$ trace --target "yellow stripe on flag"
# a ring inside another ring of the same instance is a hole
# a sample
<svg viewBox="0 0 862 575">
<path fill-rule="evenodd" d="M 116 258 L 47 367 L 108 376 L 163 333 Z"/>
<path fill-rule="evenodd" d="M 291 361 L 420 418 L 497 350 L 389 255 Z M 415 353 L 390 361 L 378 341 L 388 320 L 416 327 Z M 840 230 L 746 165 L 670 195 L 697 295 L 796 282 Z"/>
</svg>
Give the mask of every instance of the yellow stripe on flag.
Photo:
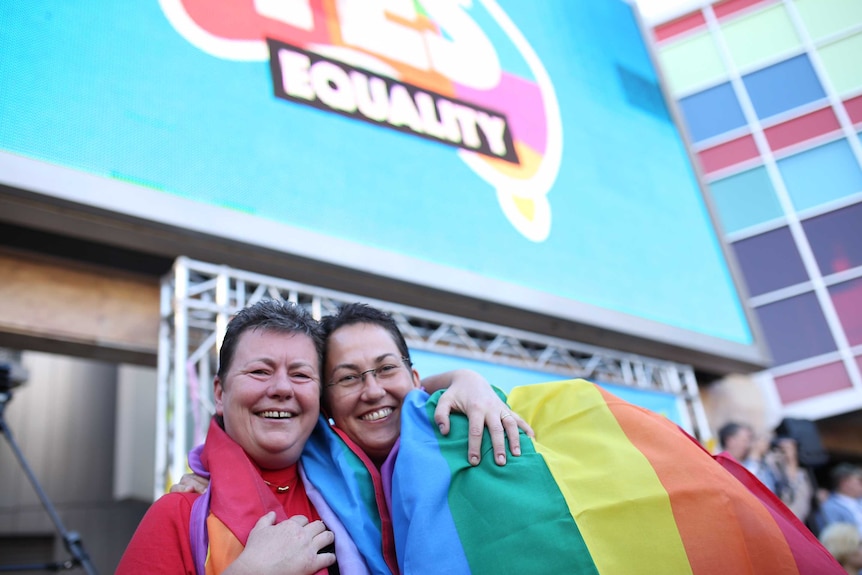
<svg viewBox="0 0 862 575">
<path fill-rule="evenodd" d="M 543 456 L 563 495 L 600 573 L 635 575 L 653 575 L 657 573 L 690 574 L 691 568 L 673 514 L 668 495 L 646 457 L 629 441 L 596 387 L 583 379 L 515 388 L 509 396 L 510 407 L 530 423 L 536 433 L 535 449 Z"/>
</svg>

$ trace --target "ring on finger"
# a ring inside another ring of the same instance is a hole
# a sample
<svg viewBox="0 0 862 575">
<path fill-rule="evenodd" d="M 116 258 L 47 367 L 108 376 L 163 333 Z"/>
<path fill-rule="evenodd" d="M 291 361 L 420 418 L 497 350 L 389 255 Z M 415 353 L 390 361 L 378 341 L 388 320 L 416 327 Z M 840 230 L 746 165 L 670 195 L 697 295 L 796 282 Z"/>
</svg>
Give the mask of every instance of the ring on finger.
<svg viewBox="0 0 862 575">
<path fill-rule="evenodd" d="M 512 414 L 510 413 L 505 413 L 505 414 L 501 416 L 501 421 L 508 417 L 512 417 Z"/>
</svg>

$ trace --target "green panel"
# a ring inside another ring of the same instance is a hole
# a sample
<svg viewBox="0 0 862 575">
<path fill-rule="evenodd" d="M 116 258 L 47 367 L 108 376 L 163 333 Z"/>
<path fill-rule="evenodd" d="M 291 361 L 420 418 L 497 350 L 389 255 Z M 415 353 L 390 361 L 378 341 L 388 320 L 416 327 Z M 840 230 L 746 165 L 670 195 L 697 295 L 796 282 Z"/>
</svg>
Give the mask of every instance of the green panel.
<svg viewBox="0 0 862 575">
<path fill-rule="evenodd" d="M 796 0 L 796 5 L 811 37 L 815 41 L 839 32 L 847 30 L 862 23 L 862 1 L 858 0 Z"/>
<path fill-rule="evenodd" d="M 783 216 L 782 210 L 765 167 L 760 167 L 711 183 L 709 187 L 724 233 L 730 233 Z"/>
<path fill-rule="evenodd" d="M 675 96 L 707 83 L 720 81 L 726 78 L 726 71 L 719 55 L 716 45 L 708 31 L 688 38 L 680 42 L 661 48 L 658 53 L 658 57 L 668 83 L 671 94 Z"/>
<path fill-rule="evenodd" d="M 737 67 L 742 68 L 751 67 L 795 49 L 800 49 L 801 42 L 783 4 L 778 4 L 768 9 L 757 12 L 750 16 L 733 20 L 722 26 L 722 31 L 732 58 Z"/>
<path fill-rule="evenodd" d="M 855 35 L 822 47 L 818 50 L 828 78 L 836 92 L 841 96 L 862 88 L 862 34 Z"/>
</svg>

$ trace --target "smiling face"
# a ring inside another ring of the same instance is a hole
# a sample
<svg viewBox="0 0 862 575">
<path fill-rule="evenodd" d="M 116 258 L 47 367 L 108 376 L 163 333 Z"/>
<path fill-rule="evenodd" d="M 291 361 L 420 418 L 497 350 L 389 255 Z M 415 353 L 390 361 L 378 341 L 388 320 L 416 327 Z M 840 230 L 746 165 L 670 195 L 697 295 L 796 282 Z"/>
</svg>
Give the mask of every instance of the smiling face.
<svg viewBox="0 0 862 575">
<path fill-rule="evenodd" d="M 324 391 L 331 416 L 337 426 L 341 429 L 378 465 L 384 461 L 400 434 L 401 405 L 408 392 L 420 386 L 418 373 L 406 365 L 392 336 L 382 327 L 369 323 L 358 323 L 341 327 L 332 332 L 327 341 Z M 360 381 L 348 387 L 333 382 L 343 381 L 364 372 L 370 372 L 359 376 Z M 376 376 L 368 370 L 378 370 Z"/>
<path fill-rule="evenodd" d="M 240 334 L 232 359 L 224 376 L 215 378 L 215 395 L 216 413 L 224 417 L 224 427 L 227 434 L 242 447 L 252 460 L 264 469 L 279 469 L 295 464 L 319 416 L 320 385 L 318 352 L 311 337 L 301 333 L 290 333 L 261 329 L 251 329 Z"/>
</svg>

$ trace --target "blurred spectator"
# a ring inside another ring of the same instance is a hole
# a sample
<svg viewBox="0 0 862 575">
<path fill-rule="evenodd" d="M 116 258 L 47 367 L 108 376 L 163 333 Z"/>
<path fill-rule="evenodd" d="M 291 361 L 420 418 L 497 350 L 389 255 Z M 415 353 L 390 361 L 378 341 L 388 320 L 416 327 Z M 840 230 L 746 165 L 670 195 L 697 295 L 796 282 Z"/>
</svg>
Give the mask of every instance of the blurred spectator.
<svg viewBox="0 0 862 575">
<path fill-rule="evenodd" d="M 820 540 L 825 547 L 849 574 L 856 575 L 862 572 L 862 538 L 857 527 L 853 523 L 837 522 L 828 526 L 820 535 Z"/>
<path fill-rule="evenodd" d="M 749 425 L 735 422 L 728 422 L 718 430 L 719 440 L 723 449 L 753 474 L 769 489 L 774 492 L 776 491 L 776 482 L 771 470 L 764 460 L 763 448 L 756 449 L 753 429 Z"/>
<path fill-rule="evenodd" d="M 812 500 L 814 493 L 814 487 L 808 470 L 800 465 L 798 454 L 798 445 L 796 440 L 790 437 L 780 436 L 772 440 L 769 451 L 764 458 L 764 462 L 774 480 L 774 492 L 801 521 L 806 522 L 812 510 Z"/>
<path fill-rule="evenodd" d="M 836 523 L 849 523 L 856 526 L 858 532 L 862 536 L 862 467 L 847 463 L 840 463 L 831 470 L 830 475 L 832 486 L 832 493 L 820 507 L 817 514 L 817 525 L 821 532 L 830 525 Z"/>
</svg>

